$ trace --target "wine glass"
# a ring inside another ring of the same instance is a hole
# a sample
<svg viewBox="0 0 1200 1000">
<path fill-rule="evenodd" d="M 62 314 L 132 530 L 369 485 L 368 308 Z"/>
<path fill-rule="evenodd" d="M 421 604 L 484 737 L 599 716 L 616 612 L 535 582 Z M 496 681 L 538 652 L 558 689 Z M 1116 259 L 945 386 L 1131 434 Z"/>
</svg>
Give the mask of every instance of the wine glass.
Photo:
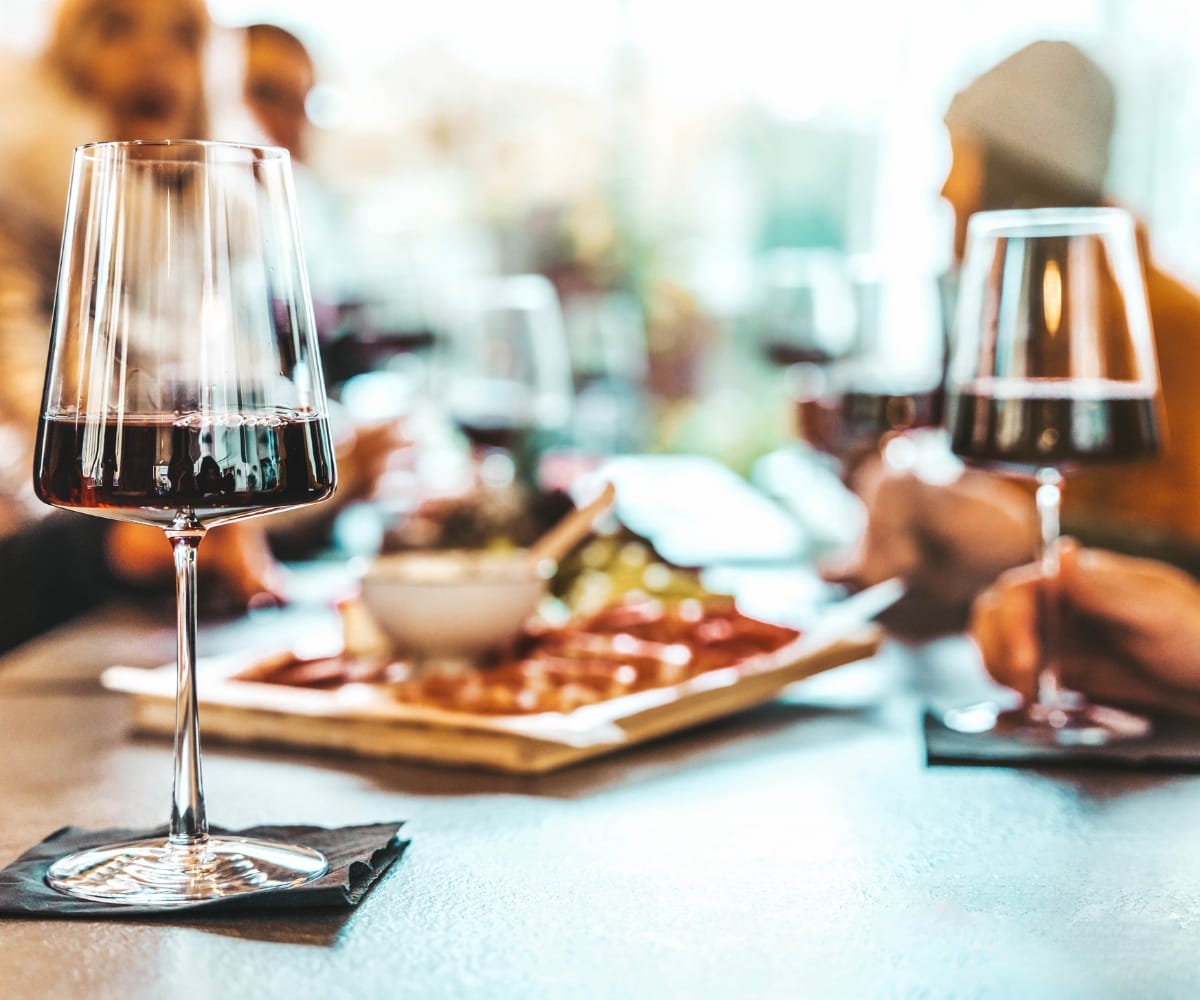
<svg viewBox="0 0 1200 1000">
<path fill-rule="evenodd" d="M 978 213 L 970 221 L 955 324 L 955 349 L 949 373 L 947 415 L 953 451 L 969 463 L 1033 476 L 1041 525 L 1041 569 L 1047 584 L 1042 610 L 1043 651 L 1036 701 L 1013 712 L 999 713 L 985 706 L 949 712 L 945 721 L 954 729 L 975 732 L 994 727 L 1026 739 L 1068 745 L 1094 745 L 1148 734 L 1148 720 L 1123 710 L 1090 704 L 1084 696 L 1063 686 L 1060 674 L 1061 618 L 1056 595 L 1060 509 L 1064 476 L 1075 466 L 1134 460 L 1155 455 L 1160 448 L 1159 387 L 1151 327 L 1133 222 L 1128 212 L 1114 208 L 1057 208 Z"/>
<path fill-rule="evenodd" d="M 818 545 L 839 548 L 860 531 L 858 512 L 849 504 L 835 452 L 838 433 L 836 407 L 829 407 L 831 371 L 838 360 L 851 354 L 857 334 L 858 316 L 849 259 L 842 251 L 827 247 L 783 247 L 769 250 L 760 261 L 754 310 L 754 330 L 758 352 L 782 374 L 765 387 L 786 410 L 793 441 L 756 461 L 751 477 L 757 486 L 784 503 Z"/>
<path fill-rule="evenodd" d="M 830 248 L 778 248 L 763 257 L 757 309 L 757 322 L 761 348 L 767 359 L 776 366 L 790 368 L 796 365 L 824 365 L 850 351 L 855 338 L 856 316 L 853 288 L 846 258 L 841 252 Z"/>
<path fill-rule="evenodd" d="M 575 394 L 571 435 L 573 445 L 591 454 L 614 454 L 640 450 L 648 444 L 649 423 L 647 385 L 649 365 L 644 315 L 634 296 L 624 290 L 575 294 L 564 302 L 564 320 Z"/>
<path fill-rule="evenodd" d="M 335 490 L 335 470 L 311 306 L 298 236 L 288 153 L 279 149 L 220 143 L 161 141 L 92 144 L 75 150 L 35 463 L 35 491 L 45 503 L 85 513 L 162 528 L 173 550 L 177 587 L 177 703 L 172 807 L 167 837 L 97 847 L 55 861 L 47 883 L 68 895 L 115 903 L 168 906 L 301 884 L 325 873 L 328 862 L 318 852 L 286 843 L 209 835 L 202 785 L 195 670 L 196 553 L 207 528 L 324 499 Z"/>
<path fill-rule="evenodd" d="M 914 461 L 917 448 L 907 432 L 941 427 L 946 351 L 936 281 L 908 264 L 885 260 L 875 255 L 857 255 L 848 262 L 855 307 L 856 329 L 852 351 L 801 378 L 794 368 L 789 391 L 795 407 L 797 432 L 812 448 L 834 460 L 842 477 L 849 477 L 862 461 L 884 447 L 897 464 Z"/>
<path fill-rule="evenodd" d="M 567 431 L 572 402 L 571 370 L 561 307 L 554 287 L 548 279 L 535 273 L 485 279 L 466 291 L 459 314 L 445 346 L 445 404 L 449 416 L 466 438 L 483 466 L 486 479 L 504 479 L 487 471 L 503 465 L 527 485 L 533 482 L 538 451 L 552 438 Z"/>
</svg>

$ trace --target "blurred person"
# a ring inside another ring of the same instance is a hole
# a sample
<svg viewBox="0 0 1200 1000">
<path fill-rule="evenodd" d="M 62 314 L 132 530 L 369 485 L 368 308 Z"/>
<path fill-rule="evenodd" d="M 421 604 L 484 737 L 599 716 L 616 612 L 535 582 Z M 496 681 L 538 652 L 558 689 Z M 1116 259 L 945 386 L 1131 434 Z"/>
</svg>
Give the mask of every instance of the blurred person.
<svg viewBox="0 0 1200 1000">
<path fill-rule="evenodd" d="M 954 254 L 961 263 L 969 217 L 976 211 L 1020 208 L 1101 205 L 1115 110 L 1114 88 L 1099 67 L 1069 42 L 1039 41 L 1025 47 L 987 71 L 955 96 L 945 116 L 953 159 L 941 193 L 954 211 Z M 857 551 L 829 575 L 861 587 L 898 574 L 908 581 L 910 596 L 888 618 L 899 631 L 935 632 L 963 626 L 974 596 L 1002 571 L 1032 559 L 1039 535 L 1030 486 L 988 472 L 964 471 L 955 478 L 925 474 L 921 467 L 899 470 L 877 460 L 854 483 L 868 509 L 867 527 Z M 1132 470 L 1093 468 L 1073 473 L 1065 491 L 1064 528 L 1088 541 L 1200 567 L 1200 409 L 1192 402 L 1191 375 L 1200 368 L 1200 298 L 1149 262 L 1145 236 L 1140 234 L 1168 431 L 1165 454 Z"/>
<path fill-rule="evenodd" d="M 299 37 L 279 25 L 258 22 L 245 28 L 246 65 L 244 92 L 247 105 L 272 143 L 288 149 L 295 161 L 307 162 L 310 123 L 305 104 L 316 82 L 316 68 L 309 50 Z"/>
<path fill-rule="evenodd" d="M 354 242 L 344 223 L 347 214 L 339 196 L 310 165 L 313 129 L 306 102 L 318 81 L 317 64 L 307 44 L 293 32 L 275 23 L 259 22 L 243 28 L 245 56 L 243 100 L 269 143 L 286 148 L 292 157 L 293 176 L 317 331 L 325 358 L 327 382 L 341 367 L 331 339 L 343 332 L 343 306 L 356 304 L 361 296 L 356 272 L 360 269 Z M 395 422 L 358 424 L 340 440 L 338 504 L 369 496 L 387 469 L 394 453 L 406 443 Z M 329 521 L 328 509 L 317 508 L 289 513 L 281 523 L 315 528 L 318 534 Z M 289 551 L 303 550 L 305 530 L 287 544 L 277 536 L 277 547 Z"/>
<path fill-rule="evenodd" d="M 102 120 L 106 139 L 148 139 L 205 137 L 208 133 L 203 70 L 204 47 L 211 27 L 203 0 L 179 0 L 170 4 L 155 0 L 62 0 L 54 20 L 50 41 L 43 57 L 44 64 L 74 95 L 87 102 Z"/>
<path fill-rule="evenodd" d="M 111 139 L 205 137 L 207 121 L 203 100 L 202 50 L 209 24 L 203 0 L 64 0 L 57 10 L 46 49 L 32 62 L 11 58 L 4 63 L 0 86 L 11 97 L 0 103 L 0 315 L 0 340 L 8 360 L 5 385 L 0 393 L 0 416 L 27 424 L 37 417 L 72 152 L 78 143 Z"/>
<path fill-rule="evenodd" d="M 46 49 L 32 60 L 8 59 L 0 70 L 0 87 L 10 96 L 0 103 L 0 347 L 7 363 L 0 394 L 3 488 L 0 498 L 0 552 L 9 596 L 37 606 L 38 612 L 12 618 L 0 646 L 71 615 L 119 590 L 167 587 L 174 578 L 171 552 L 157 529 L 49 511 L 34 502 L 28 480 L 42 388 L 72 150 L 79 143 L 117 139 L 206 138 L 209 114 L 205 103 L 204 52 L 211 26 L 203 0 L 64 0 L 56 10 Z M 270 553 L 261 523 L 249 521 L 212 530 L 199 569 L 212 585 L 200 590 L 223 611 L 242 609 L 257 596 L 281 597 L 283 574 Z"/>
<path fill-rule="evenodd" d="M 328 357 L 331 340 L 339 333 L 345 319 L 342 306 L 358 301 L 360 265 L 352 236 L 345 223 L 348 213 L 341 197 L 312 165 L 314 126 L 308 113 L 308 99 L 318 81 L 317 64 L 303 39 L 278 24 L 254 23 L 243 29 L 245 59 L 243 100 L 268 142 L 287 149 L 292 157 L 297 203 L 318 332 Z"/>
</svg>

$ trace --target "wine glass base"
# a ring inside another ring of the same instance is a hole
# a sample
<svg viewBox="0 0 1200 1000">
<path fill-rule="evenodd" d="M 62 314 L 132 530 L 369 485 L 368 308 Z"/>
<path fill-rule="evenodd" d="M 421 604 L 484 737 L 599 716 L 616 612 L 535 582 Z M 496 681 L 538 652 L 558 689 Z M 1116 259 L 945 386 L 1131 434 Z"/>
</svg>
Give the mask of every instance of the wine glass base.
<svg viewBox="0 0 1200 1000">
<path fill-rule="evenodd" d="M 49 886 L 62 893 L 86 900 L 129 905 L 170 907 L 297 886 L 311 881 L 328 872 L 328 862 L 320 852 L 300 846 L 245 838 L 214 836 L 197 845 L 178 846 L 161 839 L 141 840 L 97 847 L 64 857 L 51 866 L 45 879 Z"/>
<path fill-rule="evenodd" d="M 946 711 L 941 720 L 949 729 L 966 734 L 988 733 L 1028 743 L 1066 747 L 1101 746 L 1116 742 L 1147 737 L 1152 731 L 1152 723 L 1142 716 L 1109 706 L 1086 704 L 1075 707 L 1048 709 L 1038 704 L 1004 711 L 994 702 L 982 702 Z"/>
</svg>

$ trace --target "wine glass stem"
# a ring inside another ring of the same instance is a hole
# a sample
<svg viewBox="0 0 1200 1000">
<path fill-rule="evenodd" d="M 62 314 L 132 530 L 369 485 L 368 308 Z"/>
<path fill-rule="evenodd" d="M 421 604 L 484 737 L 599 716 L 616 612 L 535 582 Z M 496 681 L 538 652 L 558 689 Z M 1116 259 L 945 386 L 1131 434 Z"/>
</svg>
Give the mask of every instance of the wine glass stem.
<svg viewBox="0 0 1200 1000">
<path fill-rule="evenodd" d="M 203 793 L 195 665 L 197 603 L 196 598 L 196 564 L 198 545 L 205 531 L 197 521 L 181 512 L 166 533 L 172 546 L 176 573 L 177 617 L 177 690 L 173 796 L 168 843 L 177 847 L 195 847 L 207 840 L 208 832 Z"/>
<path fill-rule="evenodd" d="M 1042 658 L 1038 681 L 1038 698 L 1041 708 L 1048 711 L 1062 710 L 1074 700 L 1074 693 L 1064 688 L 1061 679 L 1061 606 L 1059 590 L 1059 554 L 1060 518 L 1063 477 L 1057 469 L 1047 468 L 1038 471 L 1037 478 L 1036 504 L 1039 516 L 1041 532 L 1040 565 L 1043 581 L 1041 590 Z"/>
</svg>

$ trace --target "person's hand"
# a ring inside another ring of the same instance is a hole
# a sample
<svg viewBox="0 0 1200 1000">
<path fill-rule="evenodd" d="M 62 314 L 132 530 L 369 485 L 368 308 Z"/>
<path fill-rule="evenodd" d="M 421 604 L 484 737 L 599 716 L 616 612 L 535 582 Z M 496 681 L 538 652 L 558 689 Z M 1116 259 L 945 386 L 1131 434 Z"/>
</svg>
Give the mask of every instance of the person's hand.
<svg viewBox="0 0 1200 1000">
<path fill-rule="evenodd" d="M 1098 702 L 1130 705 L 1200 716 L 1200 664 L 1195 651 L 1200 648 L 1200 585 L 1184 572 L 1160 562 L 1081 547 L 1065 538 L 1060 545 L 1059 589 L 1064 630 L 1059 639 L 1063 682 Z M 1041 654 L 1039 609 L 1045 585 L 1038 567 L 1029 565 L 1006 572 L 974 604 L 970 630 L 988 670 L 999 682 L 1019 691 L 1028 700 L 1034 697 Z"/>
<path fill-rule="evenodd" d="M 258 602 L 278 602 L 284 599 L 285 573 L 270 552 L 261 521 L 248 521 L 217 527 L 208 532 L 202 542 L 197 563 L 199 599 L 205 610 L 217 613 L 237 613 Z M 171 547 L 160 529 L 126 522 L 115 522 L 106 538 L 106 553 L 111 570 L 118 579 L 129 585 L 144 589 L 170 589 L 174 579 L 174 565 Z"/>
<path fill-rule="evenodd" d="M 825 568 L 826 579 L 861 589 L 895 576 L 906 582 L 907 594 L 880 620 L 898 634 L 919 636 L 962 628 L 966 623 L 973 598 L 1003 571 L 1031 560 L 1040 536 L 1032 497 L 1015 484 L 996 476 L 968 470 L 949 482 L 930 482 L 914 471 L 893 469 L 879 460 L 859 473 L 856 483 L 867 510 L 866 528 L 856 549 L 842 564 Z"/>
<path fill-rule="evenodd" d="M 408 443 L 402 432 L 401 425 L 394 420 L 370 424 L 359 424 L 345 439 L 338 442 L 336 457 L 338 476 L 337 501 L 343 503 L 370 497 L 375 491 L 392 458 L 401 447 Z"/>
</svg>

